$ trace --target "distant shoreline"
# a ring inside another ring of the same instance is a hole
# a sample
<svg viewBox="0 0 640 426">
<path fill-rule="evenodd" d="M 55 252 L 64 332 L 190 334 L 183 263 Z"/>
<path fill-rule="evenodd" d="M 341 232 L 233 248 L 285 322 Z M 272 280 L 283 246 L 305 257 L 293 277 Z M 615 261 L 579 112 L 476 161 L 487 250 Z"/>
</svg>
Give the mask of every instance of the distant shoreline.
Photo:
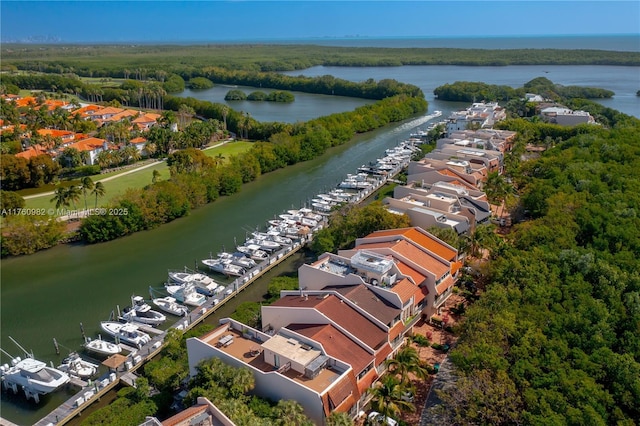
<svg viewBox="0 0 640 426">
<path fill-rule="evenodd" d="M 622 34 L 582 35 L 534 35 L 492 36 L 473 37 L 469 36 L 450 36 L 444 37 L 436 36 L 388 37 L 349 36 L 337 37 L 297 38 L 232 39 L 210 40 L 178 40 L 174 41 L 160 40 L 121 40 L 88 42 L 59 40 L 52 41 L 42 40 L 6 40 L 1 44 L 38 45 L 174 45 L 180 46 L 199 45 L 247 45 L 256 44 L 297 45 L 301 44 L 308 45 L 351 47 L 412 48 L 457 48 L 480 49 L 585 49 L 640 52 L 640 34 Z"/>
</svg>

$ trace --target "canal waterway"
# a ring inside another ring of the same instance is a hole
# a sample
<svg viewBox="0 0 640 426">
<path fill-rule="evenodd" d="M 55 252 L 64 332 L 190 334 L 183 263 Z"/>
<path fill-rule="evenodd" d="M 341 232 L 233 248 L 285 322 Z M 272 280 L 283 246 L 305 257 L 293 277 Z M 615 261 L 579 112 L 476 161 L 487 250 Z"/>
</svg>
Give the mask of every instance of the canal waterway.
<svg viewBox="0 0 640 426">
<path fill-rule="evenodd" d="M 411 130 L 426 122 L 421 116 L 404 123 L 359 136 L 348 144 L 332 149 L 320 158 L 270 173 L 243 187 L 240 193 L 216 201 L 191 213 L 188 217 L 176 220 L 157 229 L 139 233 L 110 242 L 88 246 L 63 245 L 29 256 L 2 260 L 2 334 L 1 347 L 16 356 L 21 354 L 7 337 L 13 336 L 28 350 L 32 350 L 37 358 L 57 365 L 67 350 L 77 350 L 82 343 L 79 323 L 83 323 L 86 335 L 94 337 L 99 333 L 99 321 L 107 319 L 117 305 L 124 306 L 129 303 L 132 294 L 147 295 L 149 286 L 160 287 L 167 277 L 167 270 L 194 267 L 201 260 L 224 249 L 232 249 L 237 241 L 244 242 L 246 232 L 259 226 L 264 228 L 266 221 L 286 209 L 299 206 L 316 194 L 335 187 L 347 173 L 354 172 L 359 166 L 382 156 L 385 149 L 396 145 L 407 137 Z M 23 397 L 2 397 L 2 416 L 19 424 L 29 424 L 42 417 L 68 396 L 60 392 L 48 395 L 38 407 Z M 55 336 L 61 347 L 62 355 L 56 355 L 52 340 Z M 264 292 L 263 288 L 258 295 L 247 294 L 257 301 Z"/>
<path fill-rule="evenodd" d="M 126 306 L 132 294 L 148 295 L 148 286 L 160 287 L 166 279 L 168 269 L 193 268 L 202 259 L 223 249 L 232 250 L 235 240 L 243 242 L 246 231 L 265 224 L 266 220 L 288 208 L 298 207 L 312 196 L 336 185 L 346 173 L 352 173 L 362 164 L 380 157 L 385 149 L 405 139 L 411 130 L 425 123 L 419 118 L 356 137 L 350 144 L 332 149 L 322 157 L 265 175 L 243 187 L 241 192 L 194 211 L 188 216 L 150 231 L 142 232 L 111 242 L 88 246 L 64 245 L 32 255 L 2 260 L 0 296 L 1 347 L 15 356 L 22 354 L 7 337 L 12 336 L 39 359 L 57 365 L 68 350 L 77 350 L 82 343 L 80 327 L 82 321 L 87 336 L 95 337 L 99 332 L 99 321 L 107 319 L 117 305 Z M 556 83 L 586 85 L 614 90 L 617 96 L 601 103 L 626 113 L 640 117 L 640 99 L 634 95 L 640 85 L 638 67 L 419 67 L 367 68 L 317 67 L 291 74 L 320 75 L 329 74 L 350 80 L 392 78 L 419 86 L 430 102 L 429 111 L 440 110 L 445 114 L 466 107 L 467 103 L 452 103 L 433 99 L 433 89 L 442 84 L 462 80 L 519 86 L 533 78 L 544 75 Z M 24 395 L 8 396 L 3 393 L 0 408 L 1 415 L 19 424 L 32 424 L 68 397 L 59 391 L 44 398 L 40 405 L 25 401 Z M 245 110 L 265 121 L 275 121 L 283 104 L 263 103 L 259 107 L 268 109 L 265 117 L 255 114 L 248 104 Z M 353 105 L 319 104 L 315 110 L 315 117 L 352 109 Z M 259 300 L 267 288 L 251 289 L 238 297 Z M 56 356 L 52 338 L 57 339 L 61 346 L 61 354 Z M 223 307 L 218 315 L 228 315 L 233 307 Z M 350 102 L 348 98 L 335 98 L 337 102 Z M 10 361 L 3 356 L 2 363 Z M 219 102 L 215 97 L 207 100 Z"/>
</svg>

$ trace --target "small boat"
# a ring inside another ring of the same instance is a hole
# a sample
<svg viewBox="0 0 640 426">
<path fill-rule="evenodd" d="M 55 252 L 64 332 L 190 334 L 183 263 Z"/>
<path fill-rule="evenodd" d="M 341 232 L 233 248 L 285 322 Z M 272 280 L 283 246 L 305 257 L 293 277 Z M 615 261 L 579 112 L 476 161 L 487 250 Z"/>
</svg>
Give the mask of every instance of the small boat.
<svg viewBox="0 0 640 426">
<path fill-rule="evenodd" d="M 133 321 L 151 325 L 158 325 L 166 321 L 166 315 L 154 310 L 145 302 L 143 297 L 139 296 L 132 296 L 132 306 L 125 309 L 122 315 L 123 319 L 130 322 Z"/>
<path fill-rule="evenodd" d="M 230 253 L 226 252 L 222 252 L 218 254 L 219 258 L 228 260 L 234 265 L 236 265 L 246 269 L 250 269 L 256 266 L 256 262 L 245 254 L 241 252 Z"/>
<path fill-rule="evenodd" d="M 248 245 L 244 246 L 237 246 L 237 250 L 241 253 L 247 255 L 252 259 L 258 261 L 262 261 L 268 259 L 269 257 L 268 253 L 260 248 L 260 246 L 256 245 Z"/>
<path fill-rule="evenodd" d="M 115 338 L 117 343 L 121 341 L 125 343 L 130 344 L 139 348 L 152 340 L 149 335 L 139 330 L 139 328 L 135 324 L 129 323 L 124 324 L 119 322 L 109 321 L 102 321 L 101 326 L 104 331 Z"/>
<path fill-rule="evenodd" d="M 86 350 L 97 354 L 111 356 L 120 353 L 122 349 L 120 345 L 103 340 L 99 337 L 100 338 L 94 340 L 88 339 L 87 340 L 84 346 Z"/>
<path fill-rule="evenodd" d="M 218 285 L 211 277 L 201 273 L 179 272 L 169 272 L 169 278 L 173 281 L 182 284 L 190 283 L 193 284 L 198 292 L 207 296 L 212 296 Z"/>
<path fill-rule="evenodd" d="M 193 284 L 183 284 L 181 285 L 165 285 L 166 290 L 171 297 L 175 298 L 178 302 L 183 303 L 190 306 L 200 306 L 206 302 L 206 297 L 198 292 Z"/>
<path fill-rule="evenodd" d="M 263 250 L 269 252 L 278 251 L 282 246 L 274 241 L 264 239 L 252 238 L 245 241 L 246 245 L 257 245 Z"/>
<path fill-rule="evenodd" d="M 232 263 L 223 259 L 217 258 L 215 259 L 206 259 L 202 260 L 202 263 L 209 267 L 213 271 L 229 276 L 241 276 L 245 274 L 246 270 L 240 266 L 231 264 Z"/>
<path fill-rule="evenodd" d="M 68 357 L 64 358 L 58 369 L 72 376 L 75 376 L 84 379 L 90 378 L 96 374 L 98 370 L 98 365 L 87 361 L 81 358 L 77 352 L 71 352 Z"/>
<path fill-rule="evenodd" d="M 265 240 L 275 242 L 281 246 L 285 246 L 292 245 L 292 240 L 289 238 L 281 236 L 278 232 L 273 231 L 269 231 L 265 233 L 261 232 L 253 232 L 252 234 L 255 239 L 260 240 Z"/>
<path fill-rule="evenodd" d="M 179 316 L 186 316 L 189 312 L 187 307 L 178 303 L 174 297 L 169 296 L 165 297 L 159 298 L 154 298 L 152 301 L 159 309 L 172 315 Z"/>
<path fill-rule="evenodd" d="M 40 401 L 38 395 L 45 395 L 51 393 L 70 381 L 69 375 L 61 370 L 50 367 L 45 363 L 38 360 L 25 352 L 25 360 L 18 357 L 13 358 L 10 365 L 6 364 L 0 366 L 0 377 L 3 389 L 12 389 L 16 394 L 20 388 L 24 391 L 27 398 L 33 397 L 36 402 Z"/>
</svg>

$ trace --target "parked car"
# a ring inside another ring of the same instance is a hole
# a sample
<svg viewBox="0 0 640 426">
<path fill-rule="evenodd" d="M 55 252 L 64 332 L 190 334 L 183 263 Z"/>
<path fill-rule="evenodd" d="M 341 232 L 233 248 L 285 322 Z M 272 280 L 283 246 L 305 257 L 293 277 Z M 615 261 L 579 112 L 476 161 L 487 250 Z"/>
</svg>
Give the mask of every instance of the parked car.
<svg viewBox="0 0 640 426">
<path fill-rule="evenodd" d="M 380 412 L 373 411 L 369 413 L 368 417 L 369 424 L 374 425 L 397 426 L 398 422 L 392 418 L 387 416 L 383 416 Z"/>
</svg>

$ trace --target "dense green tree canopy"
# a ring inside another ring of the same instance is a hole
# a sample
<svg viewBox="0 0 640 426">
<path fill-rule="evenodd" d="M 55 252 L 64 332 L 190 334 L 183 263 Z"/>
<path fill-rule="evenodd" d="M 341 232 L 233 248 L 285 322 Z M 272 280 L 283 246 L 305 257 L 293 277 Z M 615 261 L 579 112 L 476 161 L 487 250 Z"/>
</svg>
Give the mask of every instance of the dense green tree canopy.
<svg viewBox="0 0 640 426">
<path fill-rule="evenodd" d="M 517 185 L 530 220 L 517 225 L 507 237 L 505 250 L 489 264 L 487 290 L 476 304 L 467 310 L 467 317 L 460 328 L 461 338 L 451 356 L 461 376 L 453 389 L 443 395 L 451 422 L 462 424 L 630 424 L 640 417 L 640 318 L 640 283 L 638 254 L 640 250 L 640 197 L 636 187 L 640 181 L 640 121 L 629 117 L 621 118 L 612 115 L 613 129 L 593 128 L 587 132 L 558 133 L 556 145 L 539 158 L 521 164 Z M 533 124 L 527 141 L 532 141 L 551 129 L 542 124 Z"/>
</svg>

